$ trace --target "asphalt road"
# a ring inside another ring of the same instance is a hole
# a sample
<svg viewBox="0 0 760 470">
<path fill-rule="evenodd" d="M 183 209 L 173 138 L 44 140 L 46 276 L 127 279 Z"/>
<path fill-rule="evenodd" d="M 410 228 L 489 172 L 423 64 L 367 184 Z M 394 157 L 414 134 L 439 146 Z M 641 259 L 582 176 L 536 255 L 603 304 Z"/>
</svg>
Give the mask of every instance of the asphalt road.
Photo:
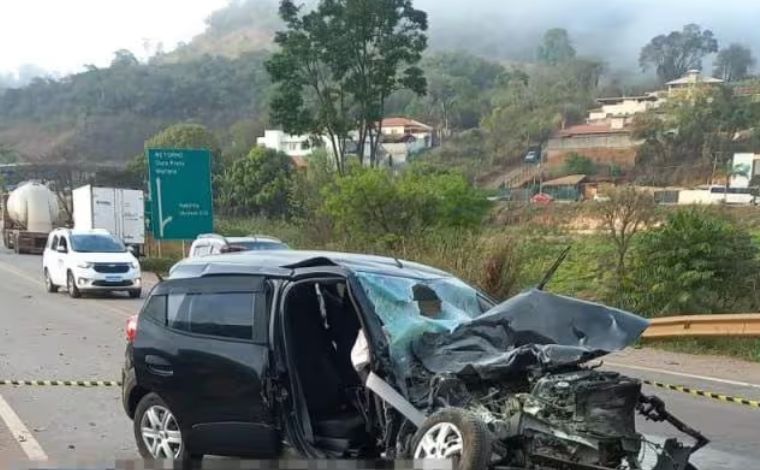
<svg viewBox="0 0 760 470">
<path fill-rule="evenodd" d="M 119 298 L 88 298 L 73 300 L 62 293 L 49 295 L 44 290 L 40 274 L 41 257 L 15 254 L 0 248 L 0 379 L 118 379 L 124 348 L 124 328 L 127 317 L 139 310 L 142 301 Z M 119 388 L 66 388 L 1 386 L 0 391 L 0 415 L 5 402 L 32 437 L 28 439 L 17 429 L 10 430 L 0 419 L 0 464 L 20 459 L 36 449 L 29 442 L 39 443 L 38 449 L 54 463 L 63 465 L 82 461 L 112 466 L 115 460 L 137 458 L 131 424 L 122 411 Z M 696 467 L 709 470 L 758 468 L 760 457 L 760 410 L 652 388 L 648 392 L 661 396 L 673 413 L 712 439 L 712 445 L 695 455 Z M 697 379 L 648 370 L 630 369 L 616 365 L 614 369 L 632 376 L 760 400 L 760 388 Z M 656 442 L 669 434 L 666 425 L 640 422 L 640 429 Z M 659 368 L 677 371 L 678 367 L 664 364 Z M 735 377 L 739 382 L 747 378 Z"/>
</svg>

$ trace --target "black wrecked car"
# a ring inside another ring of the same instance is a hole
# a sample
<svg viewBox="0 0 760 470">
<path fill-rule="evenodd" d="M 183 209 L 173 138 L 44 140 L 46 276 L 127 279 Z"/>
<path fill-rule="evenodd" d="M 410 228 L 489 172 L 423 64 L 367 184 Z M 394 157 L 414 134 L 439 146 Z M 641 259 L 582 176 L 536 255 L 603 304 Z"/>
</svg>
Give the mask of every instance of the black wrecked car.
<svg viewBox="0 0 760 470">
<path fill-rule="evenodd" d="M 661 399 L 643 394 L 640 381 L 597 368 L 593 360 L 633 343 L 649 323 L 627 312 L 534 289 L 496 305 L 490 298 L 447 273 L 415 263 L 388 258 L 322 252 L 282 251 L 213 256 L 179 262 L 166 280 L 155 287 L 139 315 L 128 322 L 126 360 L 123 372 L 123 405 L 133 423 L 137 447 L 144 458 L 197 461 L 205 455 L 269 458 L 281 455 L 286 447 L 307 458 L 417 459 L 450 457 L 460 469 L 499 468 L 628 469 L 651 468 L 666 470 L 693 468 L 687 461 L 708 440 L 668 413 Z M 668 423 L 686 434 L 686 444 L 672 438 L 654 445 L 636 430 L 635 415 Z M 366 367 L 362 368 L 351 358 L 360 337 L 366 340 Z"/>
</svg>

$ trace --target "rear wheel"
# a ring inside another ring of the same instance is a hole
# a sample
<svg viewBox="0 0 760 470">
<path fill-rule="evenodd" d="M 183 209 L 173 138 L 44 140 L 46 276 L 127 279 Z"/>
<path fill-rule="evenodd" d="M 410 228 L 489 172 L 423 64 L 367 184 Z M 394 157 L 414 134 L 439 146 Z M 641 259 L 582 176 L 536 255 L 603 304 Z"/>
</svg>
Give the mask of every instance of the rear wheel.
<svg viewBox="0 0 760 470">
<path fill-rule="evenodd" d="M 81 293 L 77 286 L 73 275 L 70 270 L 67 274 L 67 289 L 68 293 L 71 298 L 81 298 Z"/>
<path fill-rule="evenodd" d="M 149 460 L 168 460 L 181 461 L 188 463 L 202 459 L 199 455 L 191 455 L 186 449 L 181 430 L 176 417 L 165 402 L 155 393 L 149 393 L 143 397 L 137 406 L 133 422 L 134 432 L 138 450 L 142 457 Z"/>
<path fill-rule="evenodd" d="M 58 286 L 54 285 L 53 283 L 48 270 L 46 267 L 44 270 L 44 278 L 46 290 L 49 293 L 54 293 L 58 291 Z"/>
<path fill-rule="evenodd" d="M 490 462 L 492 452 L 490 435 L 484 423 L 472 414 L 464 410 L 456 408 L 448 408 L 437 412 L 430 416 L 422 425 L 415 434 L 412 440 L 412 458 L 417 459 L 452 459 L 457 470 L 485 470 Z"/>
</svg>

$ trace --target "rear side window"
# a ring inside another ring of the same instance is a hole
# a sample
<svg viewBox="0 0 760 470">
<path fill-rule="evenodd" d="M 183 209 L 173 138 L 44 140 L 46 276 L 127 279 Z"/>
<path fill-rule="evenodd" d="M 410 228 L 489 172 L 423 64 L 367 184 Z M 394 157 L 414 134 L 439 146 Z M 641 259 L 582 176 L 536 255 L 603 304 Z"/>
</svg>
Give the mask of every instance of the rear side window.
<svg viewBox="0 0 760 470">
<path fill-rule="evenodd" d="M 52 250 L 56 250 L 58 245 L 58 237 L 56 234 L 52 239 L 50 246 L 51 251 Z"/>
<path fill-rule="evenodd" d="M 171 294 L 168 299 L 167 306 L 167 326 L 174 329 L 199 334 L 228 338 L 252 340 L 253 336 L 255 293 L 251 292 L 242 293 L 207 293 Z"/>
<path fill-rule="evenodd" d="M 163 295 L 157 295 L 151 297 L 147 302 L 141 314 L 141 315 L 162 325 L 166 324 L 167 314 L 166 316 L 167 297 Z"/>
</svg>

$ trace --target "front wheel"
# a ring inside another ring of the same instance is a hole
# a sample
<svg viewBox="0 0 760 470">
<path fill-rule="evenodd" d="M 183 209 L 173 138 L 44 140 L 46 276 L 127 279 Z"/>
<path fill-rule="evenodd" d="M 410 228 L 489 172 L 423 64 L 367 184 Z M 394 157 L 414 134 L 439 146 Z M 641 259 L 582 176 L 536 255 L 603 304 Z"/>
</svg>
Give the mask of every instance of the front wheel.
<svg viewBox="0 0 760 470">
<path fill-rule="evenodd" d="M 54 293 L 58 291 L 58 286 L 54 285 L 53 283 L 48 270 L 46 267 L 44 270 L 44 279 L 46 291 L 49 293 Z"/>
<path fill-rule="evenodd" d="M 133 299 L 141 298 L 140 297 L 142 292 L 141 289 L 135 289 L 129 291 L 129 297 Z"/>
<path fill-rule="evenodd" d="M 133 424 L 134 432 L 138 450 L 143 458 L 149 460 L 168 460 L 188 462 L 199 459 L 199 456 L 191 456 L 186 450 L 181 430 L 175 416 L 164 401 L 156 393 L 148 393 L 139 403 L 136 409 Z"/>
<path fill-rule="evenodd" d="M 69 271 L 67 275 L 67 289 L 68 293 L 71 298 L 81 298 L 81 293 L 76 284 L 73 274 Z"/>
<path fill-rule="evenodd" d="M 471 413 L 459 408 L 446 408 L 429 416 L 415 434 L 412 440 L 412 456 L 415 460 L 420 459 L 452 459 L 456 470 L 483 470 L 487 468 L 492 456 L 491 437 L 486 425 Z"/>
</svg>

